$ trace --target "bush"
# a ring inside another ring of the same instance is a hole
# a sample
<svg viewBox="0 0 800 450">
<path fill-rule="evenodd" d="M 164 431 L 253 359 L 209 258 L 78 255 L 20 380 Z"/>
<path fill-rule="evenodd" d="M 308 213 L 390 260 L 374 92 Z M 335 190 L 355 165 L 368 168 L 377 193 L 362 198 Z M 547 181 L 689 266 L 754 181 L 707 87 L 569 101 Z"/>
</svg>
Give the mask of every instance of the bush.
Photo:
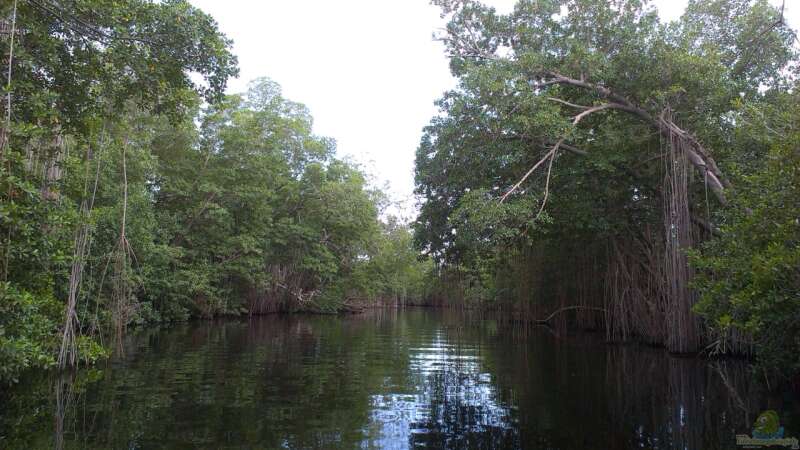
<svg viewBox="0 0 800 450">
<path fill-rule="evenodd" d="M 16 382 L 19 374 L 29 368 L 46 368 L 56 364 L 54 359 L 59 319 L 63 307 L 49 294 L 34 294 L 16 289 L 9 283 L 0 283 L 0 384 Z"/>
<path fill-rule="evenodd" d="M 744 331 L 753 337 L 758 360 L 763 366 L 788 374 L 800 372 L 800 152 L 794 144 L 774 148 L 765 167 L 754 175 L 744 178 L 732 199 L 733 213 L 725 218 L 721 236 L 709 242 L 698 252 L 692 253 L 692 263 L 698 270 L 695 286 L 701 294 L 695 310 L 706 318 L 711 328 L 723 335 L 733 328 Z"/>
</svg>

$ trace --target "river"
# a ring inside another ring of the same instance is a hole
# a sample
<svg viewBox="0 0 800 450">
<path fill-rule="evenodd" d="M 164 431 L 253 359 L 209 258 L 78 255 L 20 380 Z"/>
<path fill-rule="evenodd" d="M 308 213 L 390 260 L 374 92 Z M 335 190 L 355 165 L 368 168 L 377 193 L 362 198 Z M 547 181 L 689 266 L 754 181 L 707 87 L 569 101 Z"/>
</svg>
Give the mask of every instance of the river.
<svg viewBox="0 0 800 450">
<path fill-rule="evenodd" d="M 7 394 L 0 409 L 0 449 L 193 449 L 306 449 L 431 448 L 522 449 L 735 448 L 735 434 L 749 434 L 756 416 L 764 409 L 777 410 L 786 435 L 800 437 L 800 408 L 791 393 L 769 395 L 744 361 L 673 357 L 661 349 L 635 345 L 605 345 L 601 333 L 564 334 L 544 327 L 516 328 L 499 319 L 431 309 L 380 310 L 349 316 L 275 315 L 246 319 L 199 322 L 136 331 L 125 341 L 121 354 L 100 365 L 67 374 L 48 373 L 28 376 Z"/>
</svg>

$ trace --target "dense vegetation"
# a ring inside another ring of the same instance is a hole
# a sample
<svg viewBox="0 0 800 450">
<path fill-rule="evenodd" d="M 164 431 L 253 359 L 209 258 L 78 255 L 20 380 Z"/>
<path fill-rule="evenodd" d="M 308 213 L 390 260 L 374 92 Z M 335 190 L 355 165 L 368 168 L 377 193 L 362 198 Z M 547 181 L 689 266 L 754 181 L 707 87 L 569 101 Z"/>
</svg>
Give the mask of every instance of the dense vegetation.
<svg viewBox="0 0 800 450">
<path fill-rule="evenodd" d="M 681 352 L 755 353 L 765 366 L 792 373 L 800 370 L 800 149 L 797 34 L 784 22 L 783 11 L 764 0 L 692 0 L 680 20 L 663 24 L 654 9 L 641 0 L 520 0 L 512 13 L 504 16 L 474 0 L 435 0 L 448 24 L 442 36 L 458 86 L 437 102 L 442 111 L 424 131 L 416 162 L 417 192 L 422 202 L 414 229 L 385 215 L 386 198 L 355 163 L 337 158 L 333 140 L 313 134 L 311 116 L 305 106 L 283 98 L 279 85 L 265 78 L 253 81 L 246 94 L 225 95 L 226 81 L 238 74 L 236 59 L 213 19 L 183 0 L 28 0 L 4 2 L 0 9 L 0 39 L 4 57 L 0 149 L 0 381 L 14 380 L 26 368 L 73 365 L 102 356 L 133 325 L 229 315 L 301 311 L 328 313 L 352 310 L 372 301 L 417 302 L 506 310 L 529 319 L 603 329 L 609 341 L 637 339 Z"/>
<path fill-rule="evenodd" d="M 224 96 L 226 80 L 238 73 L 228 40 L 218 32 L 214 20 L 184 1 L 37 1 L 3 2 L 3 53 L 11 63 L 4 69 L 3 116 L 0 144 L 0 381 L 14 380 L 25 368 L 71 365 L 98 357 L 133 324 L 184 320 L 188 318 L 287 311 L 334 312 L 378 299 L 396 301 L 421 296 L 426 266 L 417 260 L 409 228 L 395 220 L 380 221 L 387 198 L 369 185 L 366 175 L 354 164 L 336 157 L 334 141 L 313 134 L 310 113 L 303 105 L 282 98 L 279 86 L 267 79 L 255 80 L 245 94 Z"/>
<path fill-rule="evenodd" d="M 440 281 L 438 302 L 505 309 L 540 320 L 563 321 L 568 317 L 585 327 L 604 327 L 609 340 L 640 339 L 679 352 L 708 351 L 756 353 L 767 366 L 791 373 L 800 369 L 800 180 L 800 149 L 797 34 L 784 23 L 783 11 L 764 0 L 693 0 L 678 21 L 663 24 L 653 8 L 640 0 L 523 0 L 506 16 L 476 1 L 437 0 L 448 23 L 442 36 L 458 86 L 439 101 L 441 112 L 426 129 L 416 157 L 417 192 L 424 200 L 415 228 L 418 245 L 436 260 Z"/>
</svg>

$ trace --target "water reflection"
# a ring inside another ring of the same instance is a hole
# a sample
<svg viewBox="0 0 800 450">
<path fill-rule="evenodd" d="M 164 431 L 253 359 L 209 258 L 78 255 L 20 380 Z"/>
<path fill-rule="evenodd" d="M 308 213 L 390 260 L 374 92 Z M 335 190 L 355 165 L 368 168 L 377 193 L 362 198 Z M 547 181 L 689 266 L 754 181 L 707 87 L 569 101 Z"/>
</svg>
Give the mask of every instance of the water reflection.
<svg viewBox="0 0 800 450">
<path fill-rule="evenodd" d="M 353 317 L 271 316 L 248 321 L 200 322 L 168 329 L 143 331 L 125 342 L 125 356 L 105 366 L 61 375 L 33 375 L 0 399 L 0 449 L 171 448 L 565 448 L 666 448 L 697 449 L 734 448 L 734 434 L 748 432 L 756 416 L 764 409 L 777 409 L 788 436 L 799 436 L 797 399 L 790 394 L 768 396 L 741 361 L 710 362 L 669 356 L 659 349 L 601 345 L 601 335 L 555 336 L 542 329 L 513 329 L 492 318 L 470 318 L 451 312 L 424 310 L 380 310 Z"/>
<path fill-rule="evenodd" d="M 393 392 L 371 396 L 372 411 L 370 429 L 379 438 L 367 440 L 362 447 L 400 449 L 418 447 L 470 448 L 476 446 L 496 448 L 507 446 L 515 441 L 517 435 L 510 412 L 510 408 L 499 403 L 497 394 L 491 374 L 482 370 L 481 363 L 480 346 L 458 340 L 451 342 L 444 330 L 438 329 L 426 345 L 409 349 L 409 373 L 415 391 L 412 395 Z"/>
</svg>

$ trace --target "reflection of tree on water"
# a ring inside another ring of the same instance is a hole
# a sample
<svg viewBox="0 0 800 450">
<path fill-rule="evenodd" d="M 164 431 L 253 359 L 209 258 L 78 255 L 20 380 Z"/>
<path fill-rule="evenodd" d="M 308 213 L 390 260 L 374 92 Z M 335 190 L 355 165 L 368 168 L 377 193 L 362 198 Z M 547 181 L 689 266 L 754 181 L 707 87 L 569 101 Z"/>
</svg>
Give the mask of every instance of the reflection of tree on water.
<svg viewBox="0 0 800 450">
<path fill-rule="evenodd" d="M 411 424 L 413 432 L 410 436 L 411 447 L 421 445 L 427 448 L 502 448 L 517 447 L 519 443 L 518 430 L 512 421 L 509 407 L 498 404 L 495 390 L 482 379 L 481 374 L 462 375 L 449 371 L 434 375 L 429 379 L 425 394 L 429 403 L 430 414 L 422 419 Z M 473 389 L 484 390 L 483 394 L 473 395 Z"/>
<path fill-rule="evenodd" d="M 700 358 L 673 357 L 662 349 L 631 345 L 604 345 L 602 335 L 554 336 L 547 329 L 532 329 L 521 339 L 518 330 L 496 333 L 484 354 L 484 364 L 496 377 L 495 387 L 501 404 L 510 408 L 512 422 L 517 428 L 522 448 L 582 448 L 615 449 L 619 448 L 696 449 L 735 448 L 735 433 L 749 432 L 752 422 L 761 410 L 768 408 L 780 411 L 782 424 L 793 430 L 797 407 L 765 392 L 764 385 L 754 377 L 746 361 L 734 360 L 710 361 Z"/>
<path fill-rule="evenodd" d="M 64 425 L 67 413 L 70 409 L 74 394 L 73 387 L 73 380 L 69 373 L 56 378 L 53 387 L 55 399 L 54 424 L 54 446 L 56 450 L 62 450 L 64 447 Z"/>
<path fill-rule="evenodd" d="M 668 357 L 658 353 L 623 347 L 612 347 L 607 352 L 607 377 L 611 394 L 610 411 L 617 422 L 626 424 L 635 431 L 625 443 L 632 447 L 705 449 L 735 447 L 735 434 L 747 431 L 760 410 L 770 403 L 760 385 L 755 382 L 748 366 L 740 361 L 715 362 L 710 364 L 706 361 L 696 359 Z"/>
<path fill-rule="evenodd" d="M 462 328 L 458 327 L 453 329 L 456 338 L 450 339 L 442 330 L 438 330 L 427 340 L 421 340 L 419 345 L 410 349 L 409 366 L 410 380 L 415 392 L 406 395 L 394 392 L 372 396 L 373 411 L 371 421 L 379 436 L 369 444 L 382 448 L 405 448 L 421 446 L 428 448 L 505 448 L 518 446 L 517 430 L 510 418 L 510 409 L 499 403 L 491 374 L 482 371 L 481 348 L 470 341 L 461 342 Z"/>
<path fill-rule="evenodd" d="M 733 448 L 735 433 L 749 433 L 758 414 L 765 409 L 777 410 L 788 435 L 797 435 L 797 406 L 766 394 L 742 361 L 672 358 L 661 349 L 635 346 L 605 346 L 601 334 L 573 336 L 525 326 L 510 328 L 486 315 L 473 323 L 451 312 L 379 310 L 373 313 L 340 318 L 295 316 L 177 326 L 166 332 L 148 330 L 126 344 L 125 357 L 101 369 L 79 370 L 73 375 L 29 377 L 0 402 L 0 449 L 60 448 L 67 449 L 177 447 L 208 448 L 407 448 L 417 446 L 433 448 L 667 448 L 696 449 Z"/>
</svg>

